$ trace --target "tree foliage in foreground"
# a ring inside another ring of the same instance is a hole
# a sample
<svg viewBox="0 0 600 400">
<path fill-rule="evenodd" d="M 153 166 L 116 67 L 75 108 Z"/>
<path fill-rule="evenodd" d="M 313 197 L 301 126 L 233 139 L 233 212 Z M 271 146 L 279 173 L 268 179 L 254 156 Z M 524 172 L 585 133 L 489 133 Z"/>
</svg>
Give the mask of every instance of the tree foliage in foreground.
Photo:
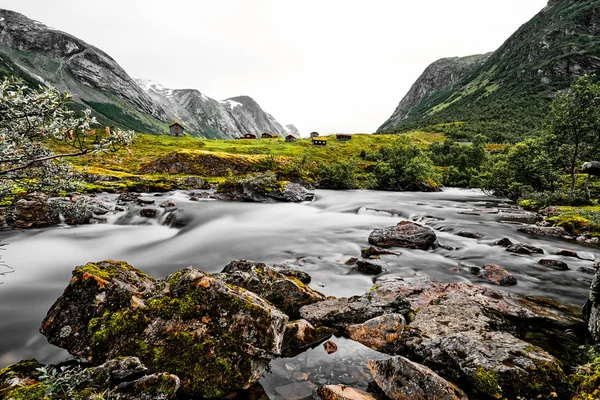
<svg viewBox="0 0 600 400">
<path fill-rule="evenodd" d="M 86 110 L 80 117 L 67 107 L 71 96 L 52 88 L 31 89 L 20 80 L 13 78 L 6 78 L 0 84 L 0 198 L 16 190 L 27 191 L 41 190 L 47 193 L 55 193 L 74 188 L 74 181 L 69 164 L 62 158 L 116 151 L 130 143 L 134 136 L 134 132 L 108 128 L 101 130 L 91 128 L 97 123 L 90 110 Z M 60 153 L 56 153 L 48 147 L 52 142 L 70 150 Z"/>
<path fill-rule="evenodd" d="M 594 82 L 595 76 L 585 75 L 577 81 L 566 91 L 558 95 L 552 104 L 551 110 L 548 119 L 548 131 L 550 143 L 554 144 L 555 156 L 563 156 L 571 178 L 570 197 L 574 196 L 576 181 L 576 169 L 582 162 L 584 157 L 597 157 L 597 152 L 600 148 L 600 85 Z"/>
</svg>

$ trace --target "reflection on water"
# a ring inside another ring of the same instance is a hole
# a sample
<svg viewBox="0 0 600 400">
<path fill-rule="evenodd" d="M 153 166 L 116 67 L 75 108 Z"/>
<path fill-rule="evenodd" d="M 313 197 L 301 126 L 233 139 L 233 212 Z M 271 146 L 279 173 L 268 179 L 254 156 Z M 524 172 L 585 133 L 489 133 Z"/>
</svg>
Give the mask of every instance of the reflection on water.
<svg viewBox="0 0 600 400">
<path fill-rule="evenodd" d="M 332 354 L 328 354 L 322 345 L 317 346 L 293 358 L 281 358 L 271 362 L 270 371 L 266 372 L 260 382 L 270 399 L 310 398 L 314 389 L 324 385 L 335 385 L 342 384 L 360 389 L 366 390 L 372 378 L 367 367 L 367 361 L 386 359 L 390 356 L 377 352 L 349 339 L 333 337 L 333 341 L 337 344 L 338 350 Z"/>
<path fill-rule="evenodd" d="M 523 294 L 549 296 L 568 303 L 582 304 L 587 294 L 590 276 L 576 271 L 579 266 L 591 266 L 593 262 L 557 257 L 570 264 L 571 270 L 562 272 L 535 266 L 541 256 L 517 256 L 491 244 L 497 239 L 507 237 L 543 248 L 547 257 L 561 247 L 591 251 L 576 244 L 547 238 L 533 238 L 517 232 L 515 224 L 501 223 L 502 213 L 461 214 L 476 209 L 497 208 L 499 203 L 476 191 L 450 189 L 441 193 L 401 193 L 366 191 L 317 191 L 317 201 L 306 204 L 255 204 L 206 200 L 197 202 L 189 201 L 187 193 L 179 192 L 153 197 L 158 203 L 166 199 L 174 200 L 190 222 L 182 229 L 171 228 L 137 217 L 127 217 L 122 213 L 111 218 L 108 224 L 17 232 L 2 232 L 0 239 L 9 244 L 1 254 L 15 272 L 0 276 L 0 338 L 0 366 L 33 356 L 44 362 L 57 361 L 67 354 L 49 345 L 37 330 L 47 310 L 67 285 L 74 267 L 92 261 L 107 259 L 125 260 L 156 277 L 163 277 L 190 264 L 208 272 L 219 272 L 231 259 L 242 258 L 270 263 L 287 262 L 313 276 L 312 287 L 328 295 L 345 296 L 361 294 L 373 285 L 373 278 L 350 272 L 344 263 L 348 258 L 359 255 L 373 229 L 393 225 L 402 219 L 420 220 L 436 229 L 440 242 L 457 250 L 438 249 L 434 251 L 403 250 L 400 257 L 385 257 L 389 275 L 409 276 L 419 273 L 445 281 L 476 280 L 474 276 L 457 273 L 452 269 L 461 261 L 499 264 L 517 276 L 519 284 L 508 289 Z M 482 239 L 468 239 L 456 235 L 460 230 L 482 234 Z M 1 267 L 0 273 L 11 271 Z"/>
</svg>

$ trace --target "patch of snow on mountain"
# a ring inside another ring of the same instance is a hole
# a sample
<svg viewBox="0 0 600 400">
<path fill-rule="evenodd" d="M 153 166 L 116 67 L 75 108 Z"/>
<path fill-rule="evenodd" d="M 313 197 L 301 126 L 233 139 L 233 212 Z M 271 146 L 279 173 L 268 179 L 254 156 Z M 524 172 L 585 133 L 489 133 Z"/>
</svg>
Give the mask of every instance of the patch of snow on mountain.
<svg viewBox="0 0 600 400">
<path fill-rule="evenodd" d="M 235 101 L 233 100 L 225 100 L 221 101 L 221 103 L 226 105 L 227 106 L 231 109 L 232 109 L 238 106 L 243 106 L 243 104 Z"/>
</svg>

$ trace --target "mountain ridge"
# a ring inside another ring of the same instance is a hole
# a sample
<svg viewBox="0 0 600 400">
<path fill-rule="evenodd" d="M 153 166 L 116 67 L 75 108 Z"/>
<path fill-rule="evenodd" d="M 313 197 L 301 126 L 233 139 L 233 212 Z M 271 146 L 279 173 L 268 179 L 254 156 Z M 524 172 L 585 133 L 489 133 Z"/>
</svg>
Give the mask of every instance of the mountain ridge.
<svg viewBox="0 0 600 400">
<path fill-rule="evenodd" d="M 167 115 L 172 119 L 183 123 L 187 131 L 196 136 L 204 136 L 217 139 L 240 137 L 248 133 L 259 134 L 263 132 L 277 133 L 282 135 L 286 133 L 285 128 L 270 114 L 264 111 L 256 101 L 249 96 L 237 96 L 222 100 L 216 100 L 195 89 L 171 89 L 150 80 L 142 79 L 135 80 L 144 91 L 167 111 Z"/>
<path fill-rule="evenodd" d="M 600 71 L 600 0 L 595 0 L 554 0 L 516 31 L 481 64 L 473 64 L 460 80 L 445 85 L 419 99 L 406 110 L 397 109 L 378 131 L 400 133 L 415 129 L 422 129 L 442 132 L 459 139 L 468 139 L 478 133 L 486 133 L 489 139 L 500 142 L 517 140 L 521 137 L 534 134 L 542 128 L 543 121 L 555 93 L 566 88 L 580 75 Z"/>
<path fill-rule="evenodd" d="M 12 75 L 22 78 L 31 86 L 50 85 L 73 96 L 72 108 L 76 110 L 90 108 L 101 124 L 155 134 L 168 134 L 168 123 L 175 119 L 185 123 L 187 132 L 195 136 L 216 139 L 236 138 L 251 131 L 256 134 L 266 131 L 283 134 L 285 129 L 273 116 L 267 113 L 252 99 L 248 100 L 249 110 L 229 110 L 225 103 L 212 99 L 195 89 L 167 89 L 161 85 L 135 80 L 111 57 L 100 49 L 70 34 L 54 29 L 15 11 L 0 9 L 0 77 Z"/>
</svg>

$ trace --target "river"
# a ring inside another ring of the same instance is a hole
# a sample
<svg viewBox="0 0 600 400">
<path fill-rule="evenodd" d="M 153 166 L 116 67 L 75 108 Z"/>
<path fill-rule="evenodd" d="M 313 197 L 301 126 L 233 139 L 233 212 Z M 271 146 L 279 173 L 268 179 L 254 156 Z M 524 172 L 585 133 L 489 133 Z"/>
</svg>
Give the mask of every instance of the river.
<svg viewBox="0 0 600 400">
<path fill-rule="evenodd" d="M 583 305 L 592 276 L 576 271 L 579 266 L 592 266 L 593 262 L 551 255 L 560 247 L 599 254 L 592 248 L 558 239 L 532 237 L 516 231 L 518 225 L 504 222 L 503 212 L 496 213 L 501 201 L 491 198 L 476 190 L 447 189 L 439 193 L 356 191 L 318 191 L 315 202 L 299 204 L 263 204 L 228 202 L 212 200 L 190 201 L 188 192 L 175 192 L 153 196 L 145 195 L 159 203 L 167 198 L 175 201 L 189 222 L 184 228 L 173 228 L 161 225 L 159 220 L 148 220 L 135 216 L 136 210 L 111 215 L 107 223 L 83 226 L 0 232 L 0 241 L 6 245 L 0 254 L 7 265 L 0 268 L 0 367 L 34 356 L 41 362 L 55 362 L 67 357 L 67 353 L 50 345 L 37 330 L 47 311 L 69 282 L 73 268 L 86 262 L 107 259 L 124 260 L 155 277 L 162 277 L 191 265 L 208 272 L 218 272 L 232 259 L 246 259 L 271 263 L 287 263 L 310 274 L 313 278 L 311 286 L 327 295 L 346 296 L 362 294 L 373 285 L 373 277 L 351 272 L 344 263 L 348 258 L 360 256 L 360 249 L 368 246 L 367 237 L 373 229 L 394 225 L 401 220 L 418 220 L 436 229 L 439 241 L 456 250 L 441 248 L 430 251 L 402 250 L 402 255 L 386 257 L 387 274 L 403 276 L 422 274 L 443 281 L 471 281 L 482 283 L 477 277 L 453 270 L 461 260 L 479 265 L 495 263 L 514 273 L 520 283 L 506 289 L 517 293 L 550 297 L 566 303 Z M 510 253 L 492 242 L 504 237 L 543 248 L 545 255 L 523 256 Z M 535 265 L 541 257 L 561 259 L 569 264 L 570 271 L 557 271 Z M 456 235 L 460 230 L 481 234 L 482 239 L 469 239 Z M 115 195 L 98 195 L 101 200 L 114 201 Z"/>
</svg>

